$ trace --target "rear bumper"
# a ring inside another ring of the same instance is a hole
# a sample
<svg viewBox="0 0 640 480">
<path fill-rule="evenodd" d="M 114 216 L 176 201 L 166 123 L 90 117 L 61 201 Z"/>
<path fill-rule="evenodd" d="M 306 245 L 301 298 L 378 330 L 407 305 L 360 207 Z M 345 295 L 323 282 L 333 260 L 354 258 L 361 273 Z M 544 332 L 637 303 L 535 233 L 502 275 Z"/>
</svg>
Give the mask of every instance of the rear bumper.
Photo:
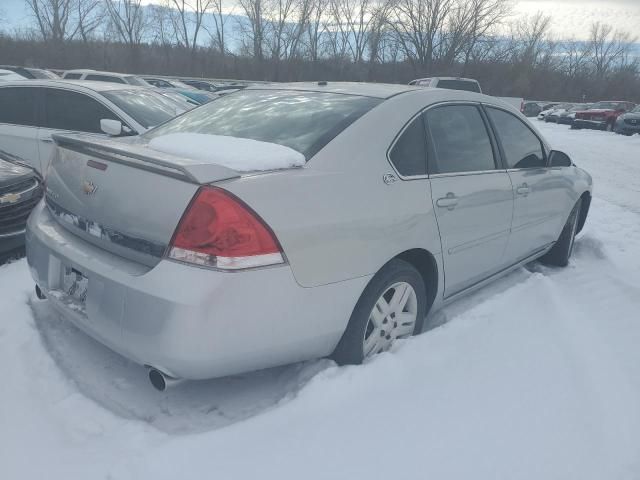
<svg viewBox="0 0 640 480">
<path fill-rule="evenodd" d="M 33 277 L 55 309 L 85 332 L 110 348 L 139 364 L 149 365 L 177 378 L 200 379 L 229 375 L 327 355 L 333 351 L 345 328 L 352 310 L 369 278 L 365 277 L 315 288 L 304 288 L 298 285 L 288 265 L 279 267 L 232 273 L 204 269 L 164 260 L 152 269 L 121 258 L 87 243 L 60 227 L 41 202 L 29 219 L 26 242 L 28 263 Z M 62 290 L 60 278 L 66 266 L 76 269 L 89 279 L 85 305 L 78 305 Z"/>
<path fill-rule="evenodd" d="M 606 128 L 607 122 L 606 120 L 599 121 L 593 120 L 575 119 L 572 124 L 573 126 L 577 128 L 598 129 L 603 130 Z"/>
</svg>

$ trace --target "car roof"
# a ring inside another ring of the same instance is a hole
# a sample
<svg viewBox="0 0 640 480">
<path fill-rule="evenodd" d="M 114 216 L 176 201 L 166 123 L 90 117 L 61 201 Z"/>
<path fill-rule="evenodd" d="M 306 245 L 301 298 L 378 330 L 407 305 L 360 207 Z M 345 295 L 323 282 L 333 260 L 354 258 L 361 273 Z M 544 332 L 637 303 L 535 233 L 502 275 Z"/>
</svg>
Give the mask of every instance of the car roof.
<svg viewBox="0 0 640 480">
<path fill-rule="evenodd" d="M 70 73 L 89 74 L 95 74 L 109 76 L 121 77 L 140 76 L 135 74 L 128 74 L 113 72 L 105 71 L 101 71 L 89 69 L 73 69 L 71 70 L 64 70 L 64 74 Z"/>
<path fill-rule="evenodd" d="M 47 87 L 76 86 L 80 90 L 84 89 L 98 92 L 118 90 L 147 90 L 146 87 L 117 83 L 85 80 L 55 79 L 25 79 L 25 81 L 19 80 L 2 82 L 0 85 L 5 86 L 34 86 Z"/>
<path fill-rule="evenodd" d="M 411 93 L 433 98 L 437 101 L 466 101 L 475 101 L 495 104 L 498 99 L 483 94 L 461 90 L 446 89 L 396 84 L 344 82 L 321 82 L 296 82 L 290 83 L 255 85 L 247 87 L 244 91 L 253 90 L 284 90 L 318 92 L 325 92 L 365 96 L 383 99 L 388 99 L 404 93 Z"/>
<path fill-rule="evenodd" d="M 380 98 L 388 98 L 404 92 L 424 89 L 425 88 L 396 84 L 374 83 L 342 82 L 292 82 L 290 83 L 284 83 L 253 85 L 246 88 L 246 90 L 283 90 L 302 91 L 325 92 L 366 96 Z"/>
</svg>

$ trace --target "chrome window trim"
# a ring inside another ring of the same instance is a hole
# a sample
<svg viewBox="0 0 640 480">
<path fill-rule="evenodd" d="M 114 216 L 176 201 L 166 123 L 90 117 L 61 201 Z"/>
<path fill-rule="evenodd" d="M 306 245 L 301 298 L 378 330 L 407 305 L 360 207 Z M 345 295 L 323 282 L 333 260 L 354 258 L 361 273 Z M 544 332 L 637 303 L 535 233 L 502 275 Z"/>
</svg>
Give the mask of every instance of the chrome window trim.
<svg viewBox="0 0 640 480">
<path fill-rule="evenodd" d="M 441 175 L 451 175 L 449 174 L 425 174 L 406 176 L 400 174 L 390 158 L 390 154 L 397 142 L 404 132 L 418 116 L 425 114 L 428 110 L 442 106 L 453 105 L 469 105 L 479 107 L 483 104 L 478 101 L 462 100 L 458 101 L 452 100 L 447 100 L 434 103 L 422 108 L 407 121 L 396 135 L 387 149 L 386 154 L 386 159 L 391 166 L 394 172 L 401 180 L 405 181 L 418 180 L 432 178 Z M 426 165 L 428 173 L 428 144 L 424 144 L 427 148 L 425 154 Z M 468 172 L 457 172 L 453 174 L 457 175 Z M 425 130 L 425 141 L 427 135 Z M 470 173 L 479 173 L 477 172 L 469 172 Z M 496 170 L 488 170 L 491 171 L 498 171 Z"/>
<path fill-rule="evenodd" d="M 433 174 L 429 178 L 439 178 L 454 177 L 465 176 L 482 175 L 498 173 L 505 173 L 508 171 L 502 168 L 500 169 L 496 169 L 475 171 L 453 172 Z"/>
</svg>

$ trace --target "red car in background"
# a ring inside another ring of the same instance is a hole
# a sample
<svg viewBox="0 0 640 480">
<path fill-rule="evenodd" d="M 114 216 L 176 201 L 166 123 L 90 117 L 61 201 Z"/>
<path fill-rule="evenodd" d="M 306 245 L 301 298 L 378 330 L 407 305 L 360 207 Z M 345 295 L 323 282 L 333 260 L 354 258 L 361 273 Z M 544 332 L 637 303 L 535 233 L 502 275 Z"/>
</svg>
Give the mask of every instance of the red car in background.
<svg viewBox="0 0 640 480">
<path fill-rule="evenodd" d="M 594 104 L 590 109 L 576 112 L 575 119 L 571 128 L 576 129 L 586 128 L 613 131 L 617 118 L 621 115 L 636 108 L 634 103 L 623 101 L 602 101 Z"/>
</svg>

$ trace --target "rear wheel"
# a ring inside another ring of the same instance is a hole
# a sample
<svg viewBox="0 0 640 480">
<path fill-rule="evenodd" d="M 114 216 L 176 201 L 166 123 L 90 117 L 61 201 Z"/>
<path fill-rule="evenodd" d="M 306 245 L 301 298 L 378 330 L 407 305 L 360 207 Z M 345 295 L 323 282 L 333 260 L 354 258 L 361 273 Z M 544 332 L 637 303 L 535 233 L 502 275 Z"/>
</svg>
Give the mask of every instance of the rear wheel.
<svg viewBox="0 0 640 480">
<path fill-rule="evenodd" d="M 408 337 L 419 331 L 426 313 L 427 298 L 424 282 L 419 272 L 410 264 L 402 260 L 394 259 L 385 265 L 374 277 L 364 291 L 353 311 L 347 327 L 331 358 L 340 364 L 360 364 L 364 360 L 391 348 L 396 339 Z"/>
<path fill-rule="evenodd" d="M 575 241 L 582 202 L 580 198 L 572 210 L 556 244 L 545 255 L 540 258 L 540 262 L 550 265 L 564 267 L 568 265 L 568 261 L 572 254 Z"/>
</svg>

